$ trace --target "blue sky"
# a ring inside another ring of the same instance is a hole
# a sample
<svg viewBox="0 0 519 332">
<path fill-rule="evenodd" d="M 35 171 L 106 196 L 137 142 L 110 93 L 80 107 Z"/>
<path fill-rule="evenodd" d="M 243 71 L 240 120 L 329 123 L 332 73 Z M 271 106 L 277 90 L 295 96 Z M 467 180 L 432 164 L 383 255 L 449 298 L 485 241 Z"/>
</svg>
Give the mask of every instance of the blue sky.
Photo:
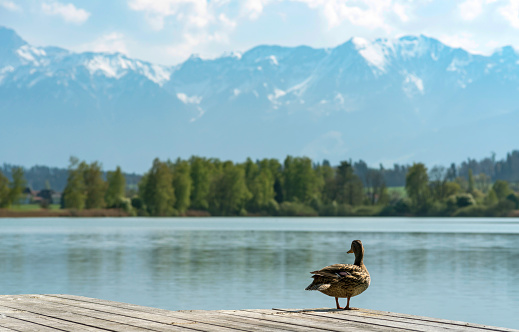
<svg viewBox="0 0 519 332">
<path fill-rule="evenodd" d="M 194 53 L 206 58 L 212 58 L 231 51 L 243 52 L 259 44 L 275 44 L 288 46 L 307 45 L 314 47 L 333 47 L 355 36 L 369 39 L 386 38 L 423 34 L 440 40 L 450 46 L 461 47 L 476 53 L 488 54 L 500 46 L 511 45 L 519 49 L 519 0 L 284 0 L 91 0 L 87 1 L 51 0 L 0 0 L 0 24 L 16 30 L 26 41 L 37 46 L 58 46 L 77 52 L 90 51 L 122 52 L 132 57 L 166 65 L 172 65 L 182 62 Z"/>
</svg>

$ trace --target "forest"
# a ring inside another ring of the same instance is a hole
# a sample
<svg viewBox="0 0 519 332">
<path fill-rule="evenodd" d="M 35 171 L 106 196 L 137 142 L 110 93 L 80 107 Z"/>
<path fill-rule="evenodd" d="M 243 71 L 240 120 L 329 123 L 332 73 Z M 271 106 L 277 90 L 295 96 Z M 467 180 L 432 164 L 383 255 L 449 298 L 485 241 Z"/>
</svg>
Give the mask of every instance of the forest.
<svg viewBox="0 0 519 332">
<path fill-rule="evenodd" d="M 131 215 L 142 216 L 329 216 L 507 216 L 516 215 L 519 205 L 518 187 L 519 173 L 519 151 L 512 151 L 504 160 L 496 161 L 494 156 L 478 161 L 470 159 L 458 166 L 451 163 L 450 167 L 436 166 L 429 169 L 422 163 L 402 166 L 371 168 L 364 162 L 343 161 L 333 167 L 327 160 L 317 164 L 309 158 L 288 156 L 281 162 L 277 159 L 247 160 L 241 163 L 194 156 L 187 160 L 180 159 L 163 161 L 155 158 L 148 172 L 141 176 L 133 174 L 130 179 L 135 185 L 128 185 L 128 175 L 122 172 L 120 167 L 113 171 L 104 172 L 99 162 L 90 163 L 71 157 L 59 203 L 62 209 L 82 210 L 111 208 L 122 209 Z M 4 164 L 3 170 L 5 174 L 0 170 L 0 208 L 8 208 L 19 201 L 27 184 L 23 168 Z M 46 180 L 46 188 L 50 187 L 51 178 Z M 39 166 L 40 172 L 46 168 Z M 56 175 L 60 169 L 54 169 Z"/>
</svg>

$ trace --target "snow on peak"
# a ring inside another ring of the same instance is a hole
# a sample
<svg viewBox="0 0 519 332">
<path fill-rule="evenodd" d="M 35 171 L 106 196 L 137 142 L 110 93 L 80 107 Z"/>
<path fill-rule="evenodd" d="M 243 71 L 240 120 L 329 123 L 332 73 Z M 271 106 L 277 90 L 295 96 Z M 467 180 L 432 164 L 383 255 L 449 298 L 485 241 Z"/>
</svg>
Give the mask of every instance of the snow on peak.
<svg viewBox="0 0 519 332">
<path fill-rule="evenodd" d="M 448 71 L 455 72 L 460 72 L 464 71 L 464 67 L 465 67 L 471 63 L 471 61 L 470 56 L 468 59 L 464 59 L 454 58 L 449 65 L 446 70 Z"/>
<path fill-rule="evenodd" d="M 84 64 L 92 76 L 93 75 L 99 72 L 107 77 L 118 79 L 126 75 L 130 71 L 134 71 L 144 76 L 155 83 L 161 86 L 170 79 L 171 72 L 165 67 L 158 65 L 151 65 L 138 60 L 131 60 L 119 54 L 115 55 L 97 55 L 87 60 Z"/>
<path fill-rule="evenodd" d="M 7 76 L 7 74 L 14 71 L 14 67 L 9 65 L 0 69 L 0 84 L 1 84 L 5 76 Z"/>
<path fill-rule="evenodd" d="M 177 93 L 177 98 L 185 104 L 200 104 L 201 100 L 202 102 L 202 97 L 196 96 L 192 96 L 190 97 L 188 96 L 184 93 Z"/>
<path fill-rule="evenodd" d="M 386 66 L 388 63 L 387 55 L 388 57 L 390 47 L 387 42 L 370 42 L 363 38 L 357 37 L 353 37 L 352 41 L 356 49 L 367 62 L 372 66 L 384 72 L 386 71 Z"/>
<path fill-rule="evenodd" d="M 277 66 L 278 65 L 280 64 L 278 62 L 276 56 L 272 55 L 271 54 L 268 58 L 272 64 Z"/>
<path fill-rule="evenodd" d="M 505 46 L 499 48 L 494 51 L 493 56 L 506 57 L 516 57 L 519 55 L 519 51 L 513 47 L 511 46 Z"/>
<path fill-rule="evenodd" d="M 195 107 L 195 111 L 198 113 L 188 121 L 193 122 L 199 119 L 205 114 L 205 110 L 200 106 L 201 100 L 202 102 L 203 97 L 194 95 L 190 97 L 185 94 L 186 93 L 177 93 L 177 98 L 182 102 L 187 105 L 194 105 Z"/>
<path fill-rule="evenodd" d="M 278 106 L 282 104 L 281 103 L 278 99 L 286 95 L 286 91 L 280 90 L 282 89 L 275 88 L 273 94 L 268 94 L 267 97 L 269 101 L 273 104 L 274 109 L 277 109 Z"/>
<path fill-rule="evenodd" d="M 407 97 L 411 97 L 417 93 L 424 95 L 424 87 L 423 80 L 417 76 L 415 74 L 411 73 L 404 72 L 405 78 L 404 77 L 403 88 L 404 92 L 409 96 Z"/>
<path fill-rule="evenodd" d="M 222 57 L 227 58 L 234 58 L 238 60 L 240 60 L 242 57 L 242 53 L 237 51 L 232 51 L 230 52 L 225 52 L 222 56 Z"/>
<path fill-rule="evenodd" d="M 25 61 L 31 63 L 36 66 L 39 66 L 44 64 L 43 58 L 47 55 L 44 49 L 31 46 L 32 45 L 24 45 L 22 46 L 16 50 L 17 55 L 23 59 Z"/>
<path fill-rule="evenodd" d="M 407 58 L 411 58 L 423 55 L 429 48 L 428 43 L 424 42 L 424 38 L 419 38 L 412 36 L 407 36 L 399 39 L 397 44 L 401 55 Z M 431 54 L 433 58 L 438 56 L 435 54 Z"/>
<path fill-rule="evenodd" d="M 144 66 L 143 69 L 144 74 L 147 78 L 161 86 L 170 79 L 171 75 L 171 71 L 164 67 L 157 65 L 152 65 L 150 66 Z"/>
<path fill-rule="evenodd" d="M 119 78 L 123 76 L 127 73 L 120 69 L 124 69 L 124 65 L 122 66 L 114 61 L 108 57 L 101 55 L 96 55 L 85 63 L 85 67 L 89 70 L 90 74 L 93 75 L 99 71 L 107 77 L 114 78 Z"/>
</svg>

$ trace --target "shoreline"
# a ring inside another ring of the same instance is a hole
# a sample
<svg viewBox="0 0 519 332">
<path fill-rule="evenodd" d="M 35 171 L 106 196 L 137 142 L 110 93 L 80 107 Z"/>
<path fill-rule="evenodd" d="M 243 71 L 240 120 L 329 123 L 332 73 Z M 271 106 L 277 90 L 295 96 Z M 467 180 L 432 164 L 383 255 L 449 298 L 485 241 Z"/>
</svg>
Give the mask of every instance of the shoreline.
<svg viewBox="0 0 519 332">
<path fill-rule="evenodd" d="M 0 218 L 35 218 L 58 217 L 100 217 L 139 217 L 139 216 L 128 212 L 122 209 L 113 209 L 87 209 L 83 210 L 59 209 L 47 209 L 20 211 L 7 209 L 0 209 Z M 251 214 L 244 216 L 234 216 L 237 217 L 296 217 L 315 218 L 338 217 L 373 217 L 386 218 L 397 217 L 420 218 L 436 218 L 440 217 L 451 218 L 493 218 L 497 217 L 502 218 L 519 218 L 519 210 L 511 210 L 507 214 L 496 216 L 485 215 L 460 215 L 454 216 L 450 215 L 415 215 L 411 214 L 397 215 L 367 215 L 363 214 L 342 216 L 297 215 L 273 215 Z M 189 210 L 182 215 L 170 216 L 177 218 L 202 217 L 221 217 L 210 215 L 207 211 Z M 163 216 L 145 216 L 153 218 L 154 217 L 160 218 Z"/>
<path fill-rule="evenodd" d="M 18 211 L 14 211 L 9 209 L 0 209 L 0 218 L 24 218 L 31 217 L 29 218 L 40 217 L 129 217 L 133 215 L 121 209 L 98 209 L 80 210 L 82 211 L 65 209 L 53 210 L 49 209 L 49 210 L 42 209 L 40 210 Z"/>
</svg>

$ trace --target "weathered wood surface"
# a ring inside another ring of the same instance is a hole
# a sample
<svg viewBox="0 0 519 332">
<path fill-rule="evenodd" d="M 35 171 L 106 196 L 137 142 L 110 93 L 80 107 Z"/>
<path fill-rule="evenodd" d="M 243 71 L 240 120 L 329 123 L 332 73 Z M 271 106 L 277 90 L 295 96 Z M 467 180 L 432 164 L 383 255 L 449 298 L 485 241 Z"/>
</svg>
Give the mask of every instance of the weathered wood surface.
<svg viewBox="0 0 519 332">
<path fill-rule="evenodd" d="M 348 311 L 332 309 L 312 309 L 230 310 L 208 311 L 201 310 L 179 311 L 172 311 L 104 300 L 68 295 L 1 295 L 0 300 L 0 332 L 9 331 L 29 332 L 34 331 L 193 331 L 371 331 L 470 331 L 474 332 L 511 331 L 519 331 L 510 329 L 453 321 L 386 312 L 361 309 L 357 311 Z"/>
</svg>

